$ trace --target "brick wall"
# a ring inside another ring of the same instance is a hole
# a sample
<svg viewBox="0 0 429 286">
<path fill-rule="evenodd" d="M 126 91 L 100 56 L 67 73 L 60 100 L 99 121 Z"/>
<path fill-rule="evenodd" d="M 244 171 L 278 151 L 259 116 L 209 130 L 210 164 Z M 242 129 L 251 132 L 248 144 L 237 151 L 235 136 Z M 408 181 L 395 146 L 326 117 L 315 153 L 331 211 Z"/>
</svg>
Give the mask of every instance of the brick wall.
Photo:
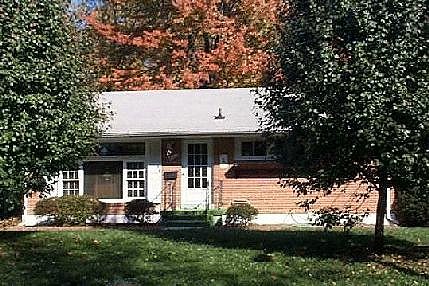
<svg viewBox="0 0 429 286">
<path fill-rule="evenodd" d="M 369 210 L 371 212 L 375 212 L 378 196 L 376 192 L 372 192 L 366 200 L 359 199 L 360 194 L 367 194 L 367 186 L 359 183 L 351 183 L 343 186 L 329 195 L 314 194 L 305 196 L 297 196 L 290 187 L 283 188 L 279 183 L 281 166 L 273 162 L 234 161 L 234 138 L 214 138 L 213 146 L 212 195 L 212 203 L 214 207 L 227 207 L 235 200 L 247 200 L 262 213 L 304 213 L 304 208 L 300 207 L 299 203 L 306 199 L 310 199 L 319 196 L 319 198 L 312 208 L 316 209 L 329 206 L 341 208 L 349 206 L 361 211 Z M 162 142 L 163 172 L 177 172 L 177 178 L 173 180 L 163 180 L 160 210 L 167 210 L 180 209 L 181 199 L 181 139 L 169 139 Z M 30 193 L 26 200 L 26 214 L 34 214 L 34 207 L 40 198 L 38 193 Z M 108 214 L 124 214 L 124 207 L 123 203 L 108 204 Z M 165 158 L 167 143 L 174 148 L 177 156 L 170 161 Z M 227 155 L 228 159 L 226 163 L 220 164 L 219 159 L 221 154 Z M 395 199 L 392 194 L 391 203 Z"/>
<path fill-rule="evenodd" d="M 25 211 L 28 213 L 26 214 L 34 214 L 34 209 L 38 201 L 41 200 L 40 195 L 38 192 L 31 192 L 27 194 L 26 197 Z"/>
<path fill-rule="evenodd" d="M 180 201 L 181 187 L 181 172 L 182 144 L 182 140 L 178 139 L 166 139 L 162 141 L 162 173 L 169 172 L 176 172 L 177 176 L 175 180 L 167 180 L 163 178 L 162 190 L 161 203 L 161 210 L 173 210 L 180 209 L 181 199 Z"/>
<path fill-rule="evenodd" d="M 324 196 L 321 194 L 302 195 L 298 196 L 290 187 L 282 187 L 279 179 L 281 171 L 281 166 L 273 162 L 256 162 L 248 161 L 234 162 L 234 138 L 216 138 L 214 142 L 213 191 L 213 203 L 215 207 L 227 207 L 235 200 L 244 200 L 248 201 L 262 213 L 301 213 L 305 212 L 304 208 L 299 206 L 300 202 L 317 197 L 320 197 L 313 206 L 313 209 L 319 209 L 323 207 L 334 207 L 343 208 L 348 206 L 359 211 L 364 211 L 375 212 L 377 203 L 378 196 L 376 192 L 370 193 L 368 198 L 363 201 L 361 195 L 366 194 L 368 190 L 367 185 L 363 184 L 359 182 L 346 184 L 335 190 L 330 195 Z M 228 154 L 228 164 L 222 167 L 219 163 L 219 154 Z"/>
</svg>

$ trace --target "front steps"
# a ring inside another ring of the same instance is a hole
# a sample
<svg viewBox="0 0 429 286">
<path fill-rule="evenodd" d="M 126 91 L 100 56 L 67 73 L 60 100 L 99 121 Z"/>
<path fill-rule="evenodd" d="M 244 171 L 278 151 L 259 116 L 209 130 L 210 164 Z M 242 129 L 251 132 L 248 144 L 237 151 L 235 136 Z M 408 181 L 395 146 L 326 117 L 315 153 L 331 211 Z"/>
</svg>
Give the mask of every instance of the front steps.
<svg viewBox="0 0 429 286">
<path fill-rule="evenodd" d="M 207 212 L 204 210 L 180 210 L 176 211 L 161 211 L 161 225 L 166 228 L 171 229 L 178 228 L 176 229 L 195 228 L 201 228 L 210 226 L 210 222 L 208 218 Z"/>
</svg>

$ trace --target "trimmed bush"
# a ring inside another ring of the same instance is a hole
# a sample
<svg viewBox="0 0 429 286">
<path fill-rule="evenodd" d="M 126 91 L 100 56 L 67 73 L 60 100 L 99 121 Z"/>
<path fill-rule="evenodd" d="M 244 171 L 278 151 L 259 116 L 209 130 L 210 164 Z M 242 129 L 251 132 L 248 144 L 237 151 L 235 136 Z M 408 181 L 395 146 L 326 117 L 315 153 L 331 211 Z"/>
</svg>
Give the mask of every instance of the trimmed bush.
<svg viewBox="0 0 429 286">
<path fill-rule="evenodd" d="M 315 212 L 316 217 L 312 225 L 319 226 L 323 226 L 325 231 L 331 229 L 335 226 L 342 226 L 345 232 L 349 232 L 352 228 L 362 221 L 365 216 L 367 216 L 367 213 L 361 214 L 357 214 L 353 213 L 348 209 L 341 210 L 335 207 L 325 207 Z"/>
<path fill-rule="evenodd" d="M 417 226 L 429 226 L 429 193 L 427 190 L 416 188 L 402 192 L 403 191 L 399 191 L 397 201 L 394 207 L 395 212 L 400 225 L 412 227 Z"/>
<path fill-rule="evenodd" d="M 48 216 L 51 222 L 56 225 L 84 225 L 88 219 L 94 222 L 99 222 L 105 208 L 103 203 L 92 197 L 87 196 L 66 196 L 43 199 L 38 202 L 37 203 L 34 211 L 36 215 L 41 215 Z"/>
<path fill-rule="evenodd" d="M 153 203 L 145 199 L 136 199 L 127 203 L 125 207 L 125 214 L 128 220 L 133 221 L 131 222 L 148 223 L 150 222 L 151 215 L 159 213 L 155 210 L 156 205 Z"/>
<path fill-rule="evenodd" d="M 258 210 L 249 204 L 248 203 L 246 204 L 234 204 L 229 207 L 226 211 L 226 218 L 225 222 L 226 226 L 239 227 L 246 227 L 254 217 L 258 214 Z"/>
</svg>

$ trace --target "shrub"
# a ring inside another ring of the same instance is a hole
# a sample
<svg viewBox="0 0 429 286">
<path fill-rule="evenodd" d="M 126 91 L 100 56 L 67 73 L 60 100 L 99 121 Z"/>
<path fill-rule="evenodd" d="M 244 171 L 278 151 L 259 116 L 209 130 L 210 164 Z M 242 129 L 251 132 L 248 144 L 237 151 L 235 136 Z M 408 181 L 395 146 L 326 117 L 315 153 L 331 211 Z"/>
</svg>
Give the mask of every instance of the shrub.
<svg viewBox="0 0 429 286">
<path fill-rule="evenodd" d="M 125 214 L 128 220 L 135 222 L 144 223 L 149 223 L 151 215 L 159 213 L 155 210 L 156 205 L 155 204 L 145 199 L 136 199 L 127 203 L 125 209 Z"/>
<path fill-rule="evenodd" d="M 398 196 L 397 201 L 394 208 L 399 224 L 405 226 L 429 226 L 429 191 L 417 188 L 413 188 L 415 189 L 408 190 L 404 192 L 398 191 Z"/>
<path fill-rule="evenodd" d="M 240 227 L 244 227 L 248 225 L 253 218 L 258 214 L 258 210 L 249 204 L 247 203 L 245 204 L 234 204 L 229 207 L 226 212 L 226 217 L 225 224 L 228 226 Z"/>
<path fill-rule="evenodd" d="M 62 197 L 55 197 L 41 200 L 37 203 L 34 211 L 36 215 L 47 215 L 53 224 L 60 225 L 83 225 L 88 220 L 98 221 L 100 216 L 104 213 L 104 204 L 94 198 L 87 196 L 64 196 Z"/>
<path fill-rule="evenodd" d="M 222 216 L 226 214 L 226 209 L 220 208 L 216 208 L 218 209 L 210 209 L 207 211 L 207 215 L 206 219 L 210 226 L 222 226 L 223 222 L 222 220 Z"/>
<path fill-rule="evenodd" d="M 325 207 L 315 212 L 316 217 L 312 225 L 319 226 L 323 226 L 325 231 L 331 229 L 335 226 L 343 226 L 344 232 L 348 232 L 355 226 L 362 221 L 364 217 L 368 215 L 367 213 L 361 214 L 357 214 L 353 213 L 348 209 L 341 210 L 335 207 Z"/>
</svg>

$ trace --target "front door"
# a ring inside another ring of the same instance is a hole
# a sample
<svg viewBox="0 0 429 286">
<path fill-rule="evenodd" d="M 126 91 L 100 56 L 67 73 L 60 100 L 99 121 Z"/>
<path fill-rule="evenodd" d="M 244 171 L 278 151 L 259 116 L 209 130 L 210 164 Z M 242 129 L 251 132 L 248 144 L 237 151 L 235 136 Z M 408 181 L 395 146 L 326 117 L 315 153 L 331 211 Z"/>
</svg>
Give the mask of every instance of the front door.
<svg viewBox="0 0 429 286">
<path fill-rule="evenodd" d="M 182 173 L 182 178 L 181 207 L 184 209 L 204 209 L 209 206 L 210 202 L 211 178 L 211 144 L 208 142 L 185 142 L 184 145 Z"/>
</svg>

